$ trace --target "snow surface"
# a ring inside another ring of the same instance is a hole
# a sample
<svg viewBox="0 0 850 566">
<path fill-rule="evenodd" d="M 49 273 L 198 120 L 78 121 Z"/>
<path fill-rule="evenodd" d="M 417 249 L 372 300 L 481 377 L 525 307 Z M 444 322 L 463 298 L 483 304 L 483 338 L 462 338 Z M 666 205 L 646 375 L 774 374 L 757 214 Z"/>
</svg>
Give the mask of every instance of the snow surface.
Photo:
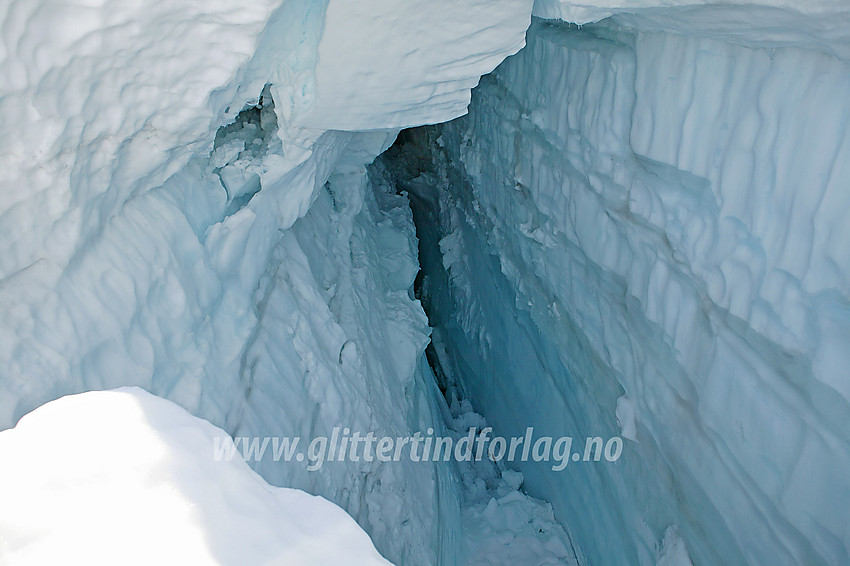
<svg viewBox="0 0 850 566">
<path fill-rule="evenodd" d="M 15 428 L 0 432 L 0 451 L 5 459 L 0 474 L 0 564 L 31 565 L 79 563 L 102 565 L 124 564 L 317 565 L 339 564 L 390 565 L 375 549 L 366 533 L 342 509 L 322 498 L 293 489 L 271 487 L 241 459 L 214 461 L 214 438 L 229 438 L 225 432 L 174 404 L 134 387 L 72 395 L 48 403 L 22 418 Z"/>
</svg>

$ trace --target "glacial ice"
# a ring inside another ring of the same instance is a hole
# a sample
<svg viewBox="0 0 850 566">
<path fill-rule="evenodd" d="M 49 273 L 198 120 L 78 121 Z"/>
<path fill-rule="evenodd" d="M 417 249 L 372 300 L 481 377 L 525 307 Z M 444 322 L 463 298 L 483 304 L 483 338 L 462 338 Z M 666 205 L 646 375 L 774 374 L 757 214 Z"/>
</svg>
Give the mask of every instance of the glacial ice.
<svg viewBox="0 0 850 566">
<path fill-rule="evenodd" d="M 349 512 L 385 557 L 398 564 L 473 563 L 519 560 L 605 564 L 842 564 L 850 560 L 850 380 L 850 314 L 847 99 L 850 88 L 850 10 L 841 0 L 712 2 L 665 0 L 419 0 L 407 2 L 280 1 L 6 0 L 0 7 L 0 429 L 10 428 L 31 410 L 66 394 L 134 385 L 176 403 L 234 436 L 323 435 L 339 424 L 396 436 L 431 427 L 450 434 L 457 418 L 473 418 L 470 405 L 447 405 L 425 353 L 431 335 L 459 392 L 504 436 L 530 425 L 554 435 L 628 437 L 622 460 L 602 465 L 571 465 L 561 473 L 526 462 L 513 470 L 440 464 L 331 462 L 317 472 L 265 460 L 252 465 L 267 482 L 321 495 Z M 469 116 L 420 132 L 408 149 L 366 166 L 391 146 L 401 128 L 446 122 L 464 114 L 471 99 Z M 420 266 L 428 288 L 418 301 L 412 288 Z M 0 562 L 11 532 L 0 524 Z M 399 172 L 413 163 L 413 174 L 399 186 Z"/>
</svg>

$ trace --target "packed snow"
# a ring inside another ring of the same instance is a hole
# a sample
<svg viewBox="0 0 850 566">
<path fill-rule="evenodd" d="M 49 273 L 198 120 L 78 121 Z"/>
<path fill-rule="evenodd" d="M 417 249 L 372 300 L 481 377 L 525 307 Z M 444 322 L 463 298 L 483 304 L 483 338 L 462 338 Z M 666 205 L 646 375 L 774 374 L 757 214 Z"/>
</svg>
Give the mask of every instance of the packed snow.
<svg viewBox="0 0 850 566">
<path fill-rule="evenodd" d="M 0 475 L 0 564 L 33 565 L 80 563 L 102 565 L 125 564 L 261 565 L 284 564 L 314 565 L 347 564 L 367 566 L 390 565 L 376 550 L 367 534 L 342 509 L 324 499 L 299 490 L 271 487 L 241 459 L 214 461 L 214 439 L 229 438 L 225 432 L 168 401 L 133 387 L 71 395 L 48 403 L 22 418 L 15 428 L 0 432 L 0 450 L 4 461 Z"/>
</svg>

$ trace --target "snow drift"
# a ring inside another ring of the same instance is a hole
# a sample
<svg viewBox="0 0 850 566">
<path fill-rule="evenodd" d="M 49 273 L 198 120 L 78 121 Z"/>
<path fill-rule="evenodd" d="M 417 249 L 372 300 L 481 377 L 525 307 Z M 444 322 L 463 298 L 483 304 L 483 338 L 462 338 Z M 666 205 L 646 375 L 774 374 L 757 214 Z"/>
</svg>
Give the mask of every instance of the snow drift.
<svg viewBox="0 0 850 566">
<path fill-rule="evenodd" d="M 0 530 L 3 534 L 2 563 L 43 565 L 82 561 L 97 564 L 328 564 L 389 565 L 374 548 L 367 534 L 340 508 L 321 498 L 291 489 L 270 487 L 240 459 L 213 462 L 215 438 L 229 438 L 226 433 L 167 401 L 134 387 L 116 390 L 78 394 L 52 401 L 25 416 L 14 429 L 0 432 L 0 450 L 5 458 L 0 474 Z"/>
</svg>

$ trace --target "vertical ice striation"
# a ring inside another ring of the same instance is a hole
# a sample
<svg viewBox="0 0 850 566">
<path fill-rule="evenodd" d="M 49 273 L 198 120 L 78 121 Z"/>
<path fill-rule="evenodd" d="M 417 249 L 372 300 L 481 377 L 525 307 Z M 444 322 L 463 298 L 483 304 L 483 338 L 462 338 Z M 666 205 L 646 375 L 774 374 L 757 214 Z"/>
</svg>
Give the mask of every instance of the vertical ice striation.
<svg viewBox="0 0 850 566">
<path fill-rule="evenodd" d="M 850 394 L 847 377 L 850 319 L 850 235 L 845 215 L 850 208 L 850 138 L 847 130 L 850 71 L 840 49 L 825 51 L 807 38 L 813 22 L 803 19 L 795 31 L 787 13 L 783 34 L 746 19 L 750 12 L 737 8 L 722 14 L 736 25 L 711 27 L 717 12 L 677 11 L 621 17 L 581 31 L 562 24 L 537 23 L 529 30 L 526 48 L 481 82 L 468 116 L 437 128 L 430 140 L 443 163 L 439 194 L 442 262 L 451 280 L 450 301 L 441 300 L 444 332 L 472 400 L 498 430 L 515 435 L 531 424 L 551 434 L 632 436 L 621 461 L 609 466 L 572 466 L 560 474 L 532 464 L 520 465 L 531 493 L 548 498 L 593 563 L 650 563 L 686 548 L 695 564 L 842 564 L 850 552 L 850 477 Z M 739 35 L 743 22 L 753 25 L 753 37 Z"/>
</svg>

